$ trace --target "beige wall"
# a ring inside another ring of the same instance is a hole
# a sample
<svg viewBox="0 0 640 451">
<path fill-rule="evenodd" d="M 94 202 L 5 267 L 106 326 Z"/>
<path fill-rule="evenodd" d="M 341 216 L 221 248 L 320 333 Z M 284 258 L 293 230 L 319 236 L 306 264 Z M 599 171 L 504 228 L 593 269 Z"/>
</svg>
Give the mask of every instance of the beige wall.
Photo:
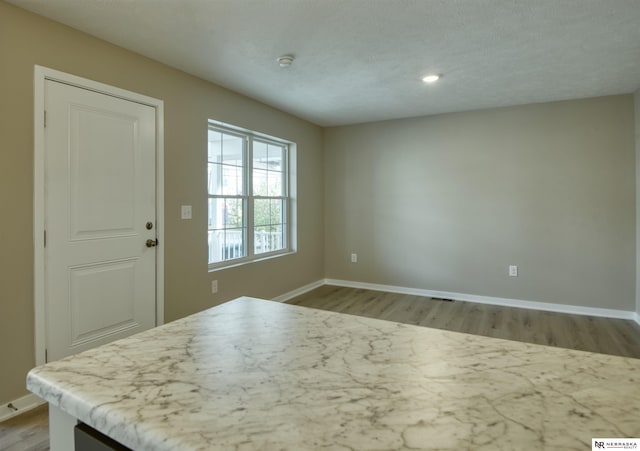
<svg viewBox="0 0 640 451">
<path fill-rule="evenodd" d="M 624 95 L 400 120 L 325 129 L 325 275 L 331 278 L 495 297 L 632 311 L 635 306 L 635 176 L 632 95 Z M 512 279 L 506 275 L 509 264 L 518 264 L 521 276 Z M 349 260 L 350 252 L 358 252 L 359 262 L 353 265 Z"/>
<path fill-rule="evenodd" d="M 165 244 L 165 309 L 168 322 L 243 294 L 269 298 L 323 278 L 323 218 L 322 129 L 259 103 L 112 45 L 9 5 L 0 1 L 0 161 L 0 405 L 25 394 L 24 381 L 26 373 L 34 364 L 33 254 L 32 238 L 33 210 L 33 72 L 35 63 L 161 99 L 165 101 Z M 294 255 L 214 273 L 207 273 L 206 222 L 206 125 L 209 117 L 293 141 L 298 144 L 298 234 L 299 252 Z M 180 204 L 193 204 L 193 221 L 179 220 Z M 218 279 L 220 291 L 216 296 L 210 294 L 210 282 Z"/>
</svg>

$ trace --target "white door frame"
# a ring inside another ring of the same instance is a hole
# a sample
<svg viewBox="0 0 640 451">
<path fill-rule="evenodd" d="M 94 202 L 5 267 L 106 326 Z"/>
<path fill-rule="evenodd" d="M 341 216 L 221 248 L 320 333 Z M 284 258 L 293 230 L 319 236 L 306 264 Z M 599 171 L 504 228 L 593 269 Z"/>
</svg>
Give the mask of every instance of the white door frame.
<svg viewBox="0 0 640 451">
<path fill-rule="evenodd" d="M 34 74 L 34 235 L 34 296 L 35 318 L 35 365 L 45 364 L 46 340 L 45 261 L 44 235 L 45 227 L 45 150 L 44 146 L 45 96 L 45 80 L 56 81 L 81 88 L 139 103 L 153 107 L 156 111 L 156 203 L 157 225 L 156 233 L 160 244 L 156 249 L 156 325 L 164 324 L 164 192 L 163 101 L 80 77 L 44 67 L 35 65 Z"/>
</svg>

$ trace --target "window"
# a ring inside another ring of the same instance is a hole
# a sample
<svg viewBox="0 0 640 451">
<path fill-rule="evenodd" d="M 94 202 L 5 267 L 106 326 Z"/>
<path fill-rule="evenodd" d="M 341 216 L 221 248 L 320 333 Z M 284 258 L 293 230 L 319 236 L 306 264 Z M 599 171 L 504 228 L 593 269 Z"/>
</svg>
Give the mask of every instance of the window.
<svg viewBox="0 0 640 451">
<path fill-rule="evenodd" d="M 209 268 L 216 268 L 286 253 L 291 250 L 289 175 L 290 144 L 281 140 L 210 122 L 208 132 L 208 242 Z"/>
</svg>

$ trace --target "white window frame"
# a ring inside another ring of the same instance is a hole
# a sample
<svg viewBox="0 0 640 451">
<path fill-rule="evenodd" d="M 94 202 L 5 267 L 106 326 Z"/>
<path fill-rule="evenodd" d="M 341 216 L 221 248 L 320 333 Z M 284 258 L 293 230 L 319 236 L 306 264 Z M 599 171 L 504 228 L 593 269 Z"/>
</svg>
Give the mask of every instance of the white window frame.
<svg viewBox="0 0 640 451">
<path fill-rule="evenodd" d="M 209 188 L 207 182 L 207 218 L 209 213 L 209 200 L 217 198 L 234 198 L 243 199 L 244 210 L 243 215 L 245 227 L 243 241 L 246 251 L 245 256 L 208 264 L 209 272 L 290 254 L 295 252 L 295 209 L 293 199 L 295 192 L 295 166 L 295 143 L 213 120 L 209 120 L 207 130 L 213 130 L 223 133 L 241 137 L 245 140 L 244 153 L 243 180 L 244 179 L 243 195 L 215 195 L 208 192 Z M 284 248 L 273 251 L 255 254 L 254 243 L 254 203 L 255 199 L 283 199 L 285 227 L 284 238 L 285 244 Z M 253 140 L 282 147 L 284 151 L 283 160 L 283 196 L 259 196 L 253 195 Z M 207 261 L 209 261 L 209 246 L 207 245 Z M 207 243 L 209 228 L 207 220 Z"/>
</svg>

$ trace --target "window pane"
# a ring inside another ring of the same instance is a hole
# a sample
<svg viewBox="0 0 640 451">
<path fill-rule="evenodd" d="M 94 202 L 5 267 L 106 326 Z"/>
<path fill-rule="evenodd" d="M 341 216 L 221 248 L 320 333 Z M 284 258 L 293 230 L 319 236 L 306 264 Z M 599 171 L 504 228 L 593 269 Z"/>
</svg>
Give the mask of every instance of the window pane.
<svg viewBox="0 0 640 451">
<path fill-rule="evenodd" d="M 283 203 L 284 201 L 280 199 L 270 199 L 270 224 L 273 225 L 283 224 L 285 222 L 283 215 L 284 214 Z"/>
<path fill-rule="evenodd" d="M 244 162 L 244 147 L 245 139 L 234 135 L 222 134 L 222 163 L 226 165 L 243 166 Z"/>
<path fill-rule="evenodd" d="M 268 196 L 268 172 L 265 170 L 254 169 L 253 174 L 253 195 L 258 196 Z"/>
<path fill-rule="evenodd" d="M 243 199 L 225 199 L 224 216 L 224 222 L 225 228 L 241 228 L 244 226 L 243 219 Z"/>
<path fill-rule="evenodd" d="M 254 253 L 258 254 L 275 251 L 283 248 L 282 232 L 277 229 L 273 229 L 270 227 L 256 227 L 254 230 Z"/>
<path fill-rule="evenodd" d="M 209 263 L 213 263 L 222 261 L 222 253 L 224 237 L 221 235 L 221 231 L 217 230 L 209 230 L 208 235 Z"/>
<path fill-rule="evenodd" d="M 257 226 L 273 226 L 285 223 L 284 222 L 284 210 L 283 205 L 284 201 L 281 199 L 254 199 L 254 224 Z"/>
<path fill-rule="evenodd" d="M 274 250 L 284 249 L 287 245 L 286 240 L 286 236 L 285 232 L 286 224 L 284 224 L 276 226 L 273 233 L 278 236 L 279 243 L 279 247 L 275 248 Z"/>
<path fill-rule="evenodd" d="M 278 171 L 283 171 L 283 153 L 284 149 L 282 146 L 278 146 L 271 144 L 268 147 L 268 164 L 269 170 Z"/>
<path fill-rule="evenodd" d="M 254 199 L 254 253 L 257 254 L 279 250 L 286 247 L 283 230 L 285 225 L 284 216 L 284 199 Z"/>
<path fill-rule="evenodd" d="M 224 199 L 213 199 L 208 199 L 209 203 L 208 214 L 208 229 L 213 229 L 222 228 L 224 224 L 223 220 L 224 218 Z"/>
<path fill-rule="evenodd" d="M 208 193 L 214 195 L 222 193 L 222 187 L 221 166 L 217 164 L 209 163 L 208 166 Z"/>
<path fill-rule="evenodd" d="M 285 219 L 284 200 L 282 199 L 254 199 L 254 224 L 257 226 L 273 226 L 286 223 Z"/>
<path fill-rule="evenodd" d="M 214 130 L 208 129 L 208 162 L 221 162 L 222 152 L 222 134 Z"/>
<path fill-rule="evenodd" d="M 222 194 L 227 195 L 242 195 L 244 190 L 243 174 L 243 170 L 241 167 L 221 165 L 222 177 Z"/>
<path fill-rule="evenodd" d="M 245 229 L 231 229 L 213 230 L 209 231 L 209 263 L 214 263 L 243 257 L 246 255 L 244 241 L 244 236 Z"/>
<path fill-rule="evenodd" d="M 242 257 L 246 255 L 245 251 L 244 240 L 244 230 L 241 228 L 237 229 L 226 229 L 224 232 L 225 240 L 223 252 L 224 260 L 227 260 Z"/>
<path fill-rule="evenodd" d="M 282 173 L 280 172 L 275 172 L 269 171 L 268 176 L 268 196 L 283 196 Z"/>
<path fill-rule="evenodd" d="M 243 208 L 244 203 L 243 199 L 213 198 L 209 198 L 208 219 L 208 229 L 240 228 L 245 227 L 244 221 Z"/>
<path fill-rule="evenodd" d="M 283 239 L 282 226 L 275 227 L 256 227 L 254 230 L 254 253 L 258 254 L 280 250 L 284 248 L 285 244 Z"/>
<path fill-rule="evenodd" d="M 245 137 L 224 133 L 216 130 L 208 129 L 208 161 L 214 163 L 241 166 L 244 164 L 244 146 L 246 141 Z"/>
<path fill-rule="evenodd" d="M 268 155 L 268 144 L 255 140 L 253 142 L 253 165 L 254 169 L 267 169 Z"/>
<path fill-rule="evenodd" d="M 267 226 L 271 223 L 270 218 L 270 199 L 254 199 L 254 224 L 257 226 Z"/>
</svg>

